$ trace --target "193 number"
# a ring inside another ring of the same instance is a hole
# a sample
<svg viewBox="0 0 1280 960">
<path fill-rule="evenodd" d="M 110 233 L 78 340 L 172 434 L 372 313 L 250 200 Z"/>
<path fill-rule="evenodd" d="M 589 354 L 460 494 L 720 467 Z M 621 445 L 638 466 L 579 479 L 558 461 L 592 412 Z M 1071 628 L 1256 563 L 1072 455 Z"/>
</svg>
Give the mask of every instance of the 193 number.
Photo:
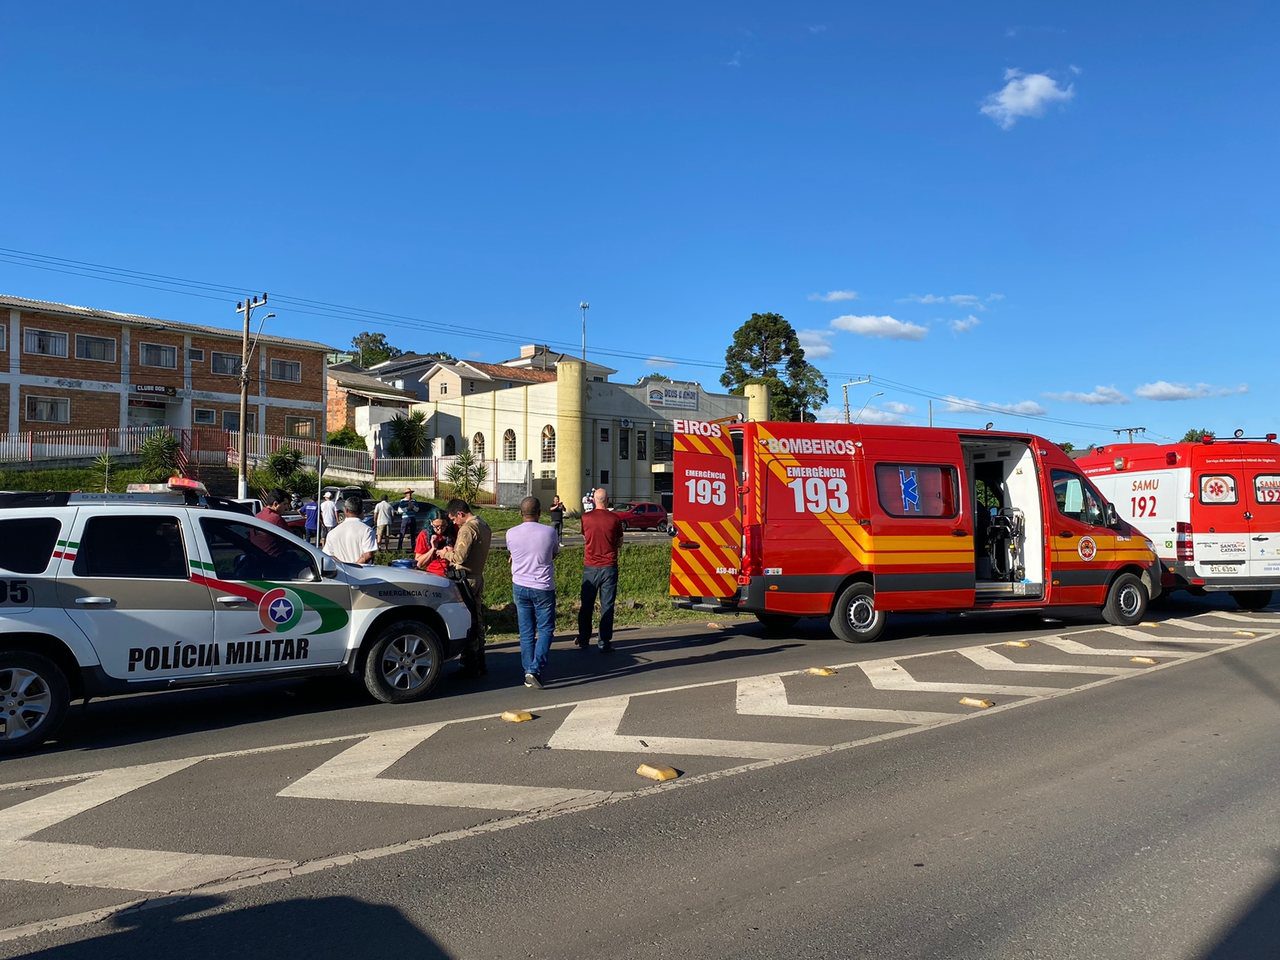
<svg viewBox="0 0 1280 960">
<path fill-rule="evenodd" d="M 787 485 L 793 492 L 795 499 L 795 508 L 797 513 L 847 513 L 849 508 L 848 488 L 846 480 L 842 478 L 808 478 L 795 480 Z"/>
<path fill-rule="evenodd" d="M 690 503 L 709 505 L 722 506 L 726 504 L 726 482 L 718 480 L 714 481 L 706 479 L 691 479 L 685 482 L 688 489 L 688 499 Z"/>
</svg>

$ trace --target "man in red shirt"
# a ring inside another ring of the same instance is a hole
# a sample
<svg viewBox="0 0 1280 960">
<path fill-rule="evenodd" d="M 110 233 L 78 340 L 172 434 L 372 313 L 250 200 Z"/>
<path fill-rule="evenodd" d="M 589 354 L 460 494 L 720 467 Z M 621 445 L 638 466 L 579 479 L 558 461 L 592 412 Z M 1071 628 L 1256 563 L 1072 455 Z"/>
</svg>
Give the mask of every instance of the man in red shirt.
<svg viewBox="0 0 1280 960">
<path fill-rule="evenodd" d="M 256 518 L 280 527 L 285 530 L 289 529 L 282 516 L 281 509 L 287 497 L 281 489 L 272 489 L 264 500 L 264 508 L 256 514 Z"/>
<path fill-rule="evenodd" d="M 620 518 L 608 509 L 608 495 L 605 488 L 599 486 L 593 493 L 593 509 L 582 515 L 581 524 L 584 541 L 584 565 L 580 597 L 581 603 L 578 620 L 577 646 L 584 649 L 589 645 L 594 607 L 598 596 L 601 608 L 599 624 L 599 648 L 603 654 L 612 652 L 613 621 L 618 579 L 618 556 L 624 534 L 623 524 Z"/>
</svg>

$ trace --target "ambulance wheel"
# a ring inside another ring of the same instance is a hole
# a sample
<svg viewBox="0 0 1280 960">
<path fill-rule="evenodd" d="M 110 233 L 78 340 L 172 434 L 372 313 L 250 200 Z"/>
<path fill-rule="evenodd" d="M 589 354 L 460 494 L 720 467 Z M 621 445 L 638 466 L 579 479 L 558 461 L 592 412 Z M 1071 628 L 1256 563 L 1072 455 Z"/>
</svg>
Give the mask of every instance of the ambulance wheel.
<svg viewBox="0 0 1280 960">
<path fill-rule="evenodd" d="M 380 632 L 368 650 L 364 671 L 364 684 L 369 694 L 378 701 L 385 703 L 401 703 L 414 701 L 425 697 L 435 685 L 439 676 L 443 659 L 441 643 L 434 631 L 423 623 L 412 621 L 401 621 L 390 625 Z"/>
<path fill-rule="evenodd" d="M 1232 597 L 1240 609 L 1253 611 L 1263 609 L 1271 603 L 1272 597 L 1272 591 L 1266 590 L 1233 591 Z"/>
<path fill-rule="evenodd" d="M 0 653 L 0 755 L 22 751 L 52 738 L 63 721 L 70 699 L 69 684 L 63 672 L 54 662 L 39 654 L 23 651 Z"/>
<path fill-rule="evenodd" d="M 1147 610 L 1148 602 L 1148 592 L 1141 579 L 1133 573 L 1123 573 L 1114 580 L 1110 588 L 1102 611 L 1104 620 L 1110 624 L 1118 626 L 1131 626 L 1141 621 Z"/>
<path fill-rule="evenodd" d="M 755 612 L 755 617 L 762 626 L 766 634 L 774 635 L 787 633 L 794 629 L 800 618 L 792 615 L 764 612 Z"/>
<path fill-rule="evenodd" d="M 874 590 L 870 584 L 860 582 L 851 584 L 839 595 L 831 621 L 831 627 L 836 636 L 845 642 L 854 643 L 870 642 L 879 639 L 884 630 L 886 617 L 884 613 L 876 608 L 874 602 Z"/>
</svg>

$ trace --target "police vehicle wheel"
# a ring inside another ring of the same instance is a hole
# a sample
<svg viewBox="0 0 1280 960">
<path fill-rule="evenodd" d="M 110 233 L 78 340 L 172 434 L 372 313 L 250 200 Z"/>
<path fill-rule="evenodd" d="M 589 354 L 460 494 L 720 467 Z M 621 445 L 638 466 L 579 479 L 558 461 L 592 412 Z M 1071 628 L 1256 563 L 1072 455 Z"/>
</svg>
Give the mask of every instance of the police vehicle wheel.
<svg viewBox="0 0 1280 960">
<path fill-rule="evenodd" d="M 1141 621 L 1147 610 L 1148 602 L 1147 589 L 1139 577 L 1131 573 L 1123 573 L 1112 584 L 1102 611 L 1104 620 L 1110 624 L 1118 626 L 1131 626 Z"/>
<path fill-rule="evenodd" d="M 0 754 L 17 752 L 37 745 L 53 736 L 61 724 L 70 700 L 69 684 L 61 669 L 47 657 L 24 651 L 0 653 Z"/>
<path fill-rule="evenodd" d="M 800 618 L 792 615 L 764 612 L 756 612 L 755 617 L 762 626 L 766 634 L 781 634 L 791 631 L 797 624 Z"/>
<path fill-rule="evenodd" d="M 851 643 L 870 642 L 879 639 L 884 630 L 886 618 L 884 612 L 876 608 L 874 602 L 874 591 L 871 585 L 864 583 L 852 583 L 840 594 L 831 621 L 832 630 L 839 639 Z"/>
<path fill-rule="evenodd" d="M 1270 590 L 1248 590 L 1244 591 L 1233 591 L 1232 597 L 1238 606 L 1244 610 L 1260 610 L 1268 606 L 1271 602 L 1273 594 Z"/>
<path fill-rule="evenodd" d="M 365 687 L 371 696 L 383 703 L 400 703 L 413 701 L 425 697 L 435 685 L 439 676 L 443 657 L 441 643 L 433 630 L 419 622 L 403 621 L 389 625 L 379 634 L 369 649 L 365 664 L 364 675 Z"/>
</svg>

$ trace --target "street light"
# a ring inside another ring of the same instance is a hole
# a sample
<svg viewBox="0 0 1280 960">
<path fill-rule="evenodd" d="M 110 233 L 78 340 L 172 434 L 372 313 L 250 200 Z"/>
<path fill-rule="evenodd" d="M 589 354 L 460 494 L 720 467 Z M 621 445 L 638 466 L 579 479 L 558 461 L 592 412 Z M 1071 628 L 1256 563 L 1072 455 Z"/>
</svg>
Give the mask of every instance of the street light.
<svg viewBox="0 0 1280 960">
<path fill-rule="evenodd" d="M 587 325 L 587 314 L 589 307 L 589 303 L 585 300 L 580 302 L 579 306 L 582 316 L 582 359 L 585 365 L 586 357 Z"/>
<path fill-rule="evenodd" d="M 863 413 L 872 400 L 885 394 L 882 392 L 877 392 L 868 397 L 852 422 L 858 423 Z"/>
<path fill-rule="evenodd" d="M 848 391 L 849 386 L 863 385 L 871 382 L 870 376 L 863 378 L 859 378 L 842 384 L 843 400 L 843 419 L 847 425 L 850 421 L 850 409 Z"/>
</svg>

